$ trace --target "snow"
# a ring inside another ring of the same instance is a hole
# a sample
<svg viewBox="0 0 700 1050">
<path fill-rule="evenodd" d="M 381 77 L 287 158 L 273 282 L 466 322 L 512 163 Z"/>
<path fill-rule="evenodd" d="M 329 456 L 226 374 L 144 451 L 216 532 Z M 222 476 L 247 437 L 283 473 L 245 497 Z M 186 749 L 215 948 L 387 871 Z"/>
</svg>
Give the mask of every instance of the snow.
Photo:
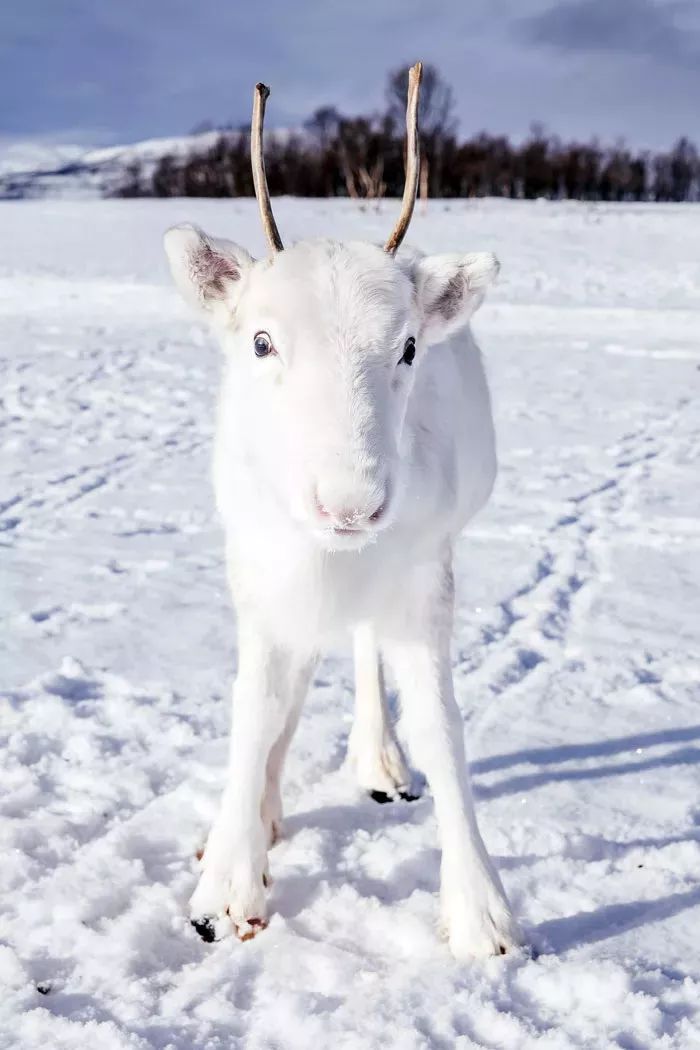
<svg viewBox="0 0 700 1050">
<path fill-rule="evenodd" d="M 495 249 L 503 262 L 502 280 L 474 323 L 487 357 L 499 436 L 501 472 L 490 506 L 468 529 L 457 552 L 459 595 L 453 666 L 484 834 L 535 953 L 457 965 L 436 932 L 439 861 L 431 800 L 380 806 L 361 796 L 343 762 L 353 699 L 348 653 L 330 654 L 319 670 L 290 757 L 286 782 L 286 837 L 271 853 L 271 924 L 254 942 L 203 944 L 186 922 L 186 903 L 223 779 L 235 637 L 208 474 L 219 353 L 171 288 L 159 247 L 162 229 L 185 218 L 262 250 L 254 201 L 7 202 L 0 206 L 0 362 L 4 403 L 1 456 L 2 552 L 0 867 L 0 1046 L 3 1050 L 301 1048 L 676 1048 L 700 1047 L 700 664 L 700 498 L 698 494 L 700 211 L 694 207 L 436 201 L 415 216 L 411 239 L 426 250 Z M 280 200 L 275 206 L 283 236 L 383 237 L 395 214 L 395 201 L 364 211 L 351 202 Z"/>
<path fill-rule="evenodd" d="M 205 151 L 213 146 L 222 132 L 211 131 L 176 137 L 150 139 L 132 144 L 87 149 L 68 145 L 49 145 L 31 141 L 18 141 L 3 145 L 0 141 L 0 199 L 43 198 L 96 198 L 111 195 L 125 179 L 130 165 L 138 163 L 146 174 L 151 175 L 161 157 L 168 155 L 179 157 Z"/>
<path fill-rule="evenodd" d="M 72 163 L 85 153 L 86 148 L 68 143 L 45 142 L 40 139 L 14 139 L 0 134 L 0 180 L 5 176 L 28 171 L 39 172 L 56 168 Z"/>
<path fill-rule="evenodd" d="M 188 135 L 153 138 L 132 143 L 89 148 L 31 140 L 0 141 L 0 200 L 39 199 L 43 198 L 75 200 L 96 199 L 112 196 L 128 179 L 129 168 L 136 163 L 143 176 L 149 178 L 162 158 L 166 156 L 180 158 L 203 153 L 212 148 L 227 130 L 192 132 Z M 291 135 L 305 136 L 305 129 L 277 128 L 270 133 L 271 139 L 283 142 Z"/>
</svg>

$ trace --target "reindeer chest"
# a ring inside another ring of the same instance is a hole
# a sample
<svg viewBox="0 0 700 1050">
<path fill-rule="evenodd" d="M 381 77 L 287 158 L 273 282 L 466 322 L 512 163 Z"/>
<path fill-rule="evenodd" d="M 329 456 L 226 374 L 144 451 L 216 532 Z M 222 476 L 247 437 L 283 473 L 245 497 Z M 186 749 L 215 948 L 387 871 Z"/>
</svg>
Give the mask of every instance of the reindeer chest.
<svg viewBox="0 0 700 1050">
<path fill-rule="evenodd" d="M 403 557 L 382 537 L 369 548 L 358 552 L 327 553 L 303 544 L 288 543 L 277 551 L 247 548 L 229 548 L 229 577 L 238 615 L 253 614 L 278 640 L 285 640 L 296 648 L 313 648 L 336 639 L 359 622 L 379 618 L 394 603 L 401 601 L 401 581 L 410 570 Z"/>
</svg>

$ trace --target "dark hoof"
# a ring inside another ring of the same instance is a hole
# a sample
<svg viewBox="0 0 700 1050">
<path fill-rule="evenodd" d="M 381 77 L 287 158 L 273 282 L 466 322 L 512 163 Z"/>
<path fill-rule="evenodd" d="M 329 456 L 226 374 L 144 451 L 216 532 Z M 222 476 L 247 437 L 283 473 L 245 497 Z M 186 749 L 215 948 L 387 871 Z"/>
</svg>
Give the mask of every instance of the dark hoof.
<svg viewBox="0 0 700 1050">
<path fill-rule="evenodd" d="M 396 797 L 390 795 L 384 791 L 376 790 L 372 790 L 370 793 L 370 797 L 376 802 L 380 804 L 384 804 L 396 801 Z M 411 802 L 416 800 L 421 796 L 408 793 L 410 792 L 401 791 L 398 796 L 401 800 Z"/>
<path fill-rule="evenodd" d="M 211 917 L 206 916 L 200 919 L 193 919 L 189 921 L 204 942 L 211 943 L 216 940 L 216 933 L 214 921 Z"/>
</svg>

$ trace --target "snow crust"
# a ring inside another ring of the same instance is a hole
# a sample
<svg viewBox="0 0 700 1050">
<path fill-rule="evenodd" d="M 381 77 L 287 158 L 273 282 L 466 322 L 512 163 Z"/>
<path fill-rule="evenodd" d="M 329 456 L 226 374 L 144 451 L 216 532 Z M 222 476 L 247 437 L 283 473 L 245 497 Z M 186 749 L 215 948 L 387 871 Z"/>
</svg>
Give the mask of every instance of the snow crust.
<svg viewBox="0 0 700 1050">
<path fill-rule="evenodd" d="M 691 1048 L 700 1045 L 700 560 L 699 384 L 700 210 L 691 206 L 436 202 L 415 217 L 410 239 L 426 251 L 496 250 L 503 278 L 475 320 L 494 396 L 501 468 L 492 503 L 467 531 L 458 550 L 458 609 L 454 669 L 484 835 L 535 953 L 458 966 L 436 933 L 439 854 L 429 791 L 418 802 L 379 806 L 359 793 L 344 762 L 352 699 L 352 668 L 346 652 L 330 654 L 319 670 L 290 757 L 285 789 L 286 837 L 272 852 L 271 927 L 251 943 L 202 943 L 184 917 L 201 847 L 222 785 L 236 639 L 208 473 L 219 352 L 170 287 L 159 241 L 166 226 L 188 219 L 261 252 L 262 238 L 253 201 L 8 202 L 0 205 L 1 530 L 2 596 L 0 731 L 0 1047 L 16 1050 L 338 1048 Z M 394 219 L 396 201 L 363 212 L 352 202 L 281 200 L 275 207 L 284 238 L 326 234 L 382 240 Z"/>
</svg>

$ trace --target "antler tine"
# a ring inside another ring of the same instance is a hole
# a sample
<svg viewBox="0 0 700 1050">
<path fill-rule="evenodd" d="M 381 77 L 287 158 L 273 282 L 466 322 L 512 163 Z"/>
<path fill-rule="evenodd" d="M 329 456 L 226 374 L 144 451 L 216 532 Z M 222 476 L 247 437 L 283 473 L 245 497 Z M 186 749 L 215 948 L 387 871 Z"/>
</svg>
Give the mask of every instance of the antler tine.
<svg viewBox="0 0 700 1050">
<path fill-rule="evenodd" d="M 282 251 L 284 247 L 273 215 L 265 171 L 263 148 L 263 125 L 266 101 L 270 93 L 269 87 L 262 83 L 257 83 L 254 90 L 253 109 L 251 128 L 251 158 L 255 195 L 257 199 L 263 226 L 270 250 L 274 252 Z"/>
<path fill-rule="evenodd" d="M 416 198 L 419 177 L 420 161 L 417 112 L 418 108 L 419 92 L 423 68 L 422 62 L 417 62 L 409 71 L 406 120 L 407 142 L 406 179 L 400 216 L 385 246 L 385 251 L 391 255 L 395 254 L 403 239 L 410 223 Z"/>
</svg>

